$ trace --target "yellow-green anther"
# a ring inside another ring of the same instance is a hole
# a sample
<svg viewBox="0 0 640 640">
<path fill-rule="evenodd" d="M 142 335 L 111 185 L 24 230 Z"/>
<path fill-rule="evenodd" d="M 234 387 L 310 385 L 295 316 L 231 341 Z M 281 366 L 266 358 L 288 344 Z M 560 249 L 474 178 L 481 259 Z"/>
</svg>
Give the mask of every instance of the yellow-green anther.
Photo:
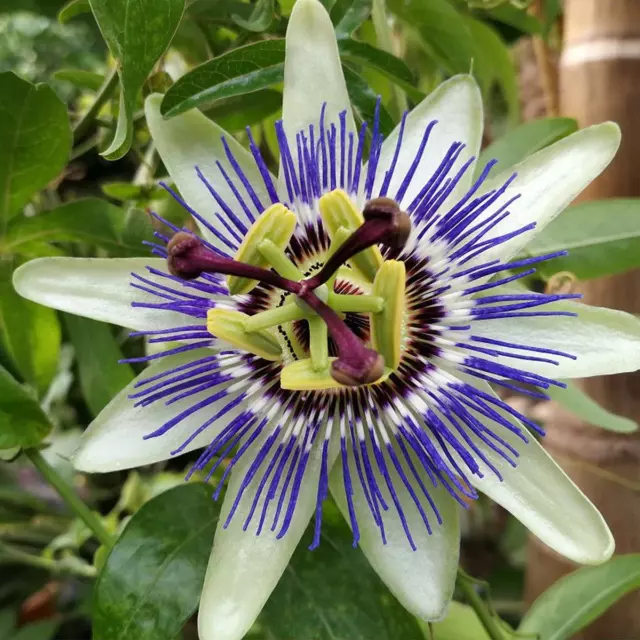
<svg viewBox="0 0 640 640">
<path fill-rule="evenodd" d="M 339 312 L 368 313 L 379 313 L 383 310 L 385 303 L 383 298 L 373 295 L 360 295 L 338 294 L 331 294 L 329 303 L 332 309 Z"/>
<path fill-rule="evenodd" d="M 308 320 L 310 336 L 310 353 L 312 366 L 313 370 L 317 372 L 327 370 L 329 365 L 328 344 L 328 329 L 326 323 L 320 317 L 316 316 Z"/>
<path fill-rule="evenodd" d="M 338 359 L 333 357 L 329 359 L 329 365 L 326 369 L 319 371 L 315 370 L 310 359 L 305 359 L 296 361 L 284 367 L 281 372 L 280 382 L 282 389 L 305 391 L 350 388 L 337 382 L 330 374 L 330 369 L 331 363 Z M 392 372 L 390 368 L 385 368 L 383 375 L 372 384 L 378 384 L 386 380 Z"/>
<path fill-rule="evenodd" d="M 266 239 L 271 241 L 278 247 L 285 248 L 288 244 L 296 225 L 296 215 L 283 205 L 278 203 L 267 208 L 250 228 L 234 257 L 236 261 L 264 268 L 269 268 L 270 264 L 259 248 L 260 244 Z M 257 281 L 232 275 L 227 277 L 227 285 L 231 295 L 249 293 L 255 286 Z"/>
<path fill-rule="evenodd" d="M 303 279 L 304 275 L 295 265 L 286 254 L 283 248 L 277 245 L 269 239 L 264 239 L 258 246 L 259 251 L 278 274 L 287 279 L 295 281 L 299 281 Z"/>
<path fill-rule="evenodd" d="M 245 327 L 249 316 L 240 312 L 224 309 L 215 308 L 208 311 L 207 316 L 207 329 L 212 335 L 225 341 L 240 349 L 266 359 L 276 361 L 281 359 L 282 353 L 282 347 L 276 338 L 266 330 L 248 332 Z"/>
<path fill-rule="evenodd" d="M 402 330 L 405 305 L 405 293 L 406 271 L 404 262 L 393 260 L 386 260 L 376 275 L 373 286 L 373 295 L 382 298 L 384 302 L 384 308 L 378 313 L 371 313 L 371 340 L 374 349 L 383 356 L 386 365 L 394 370 L 399 366 L 402 346 Z"/>
<path fill-rule="evenodd" d="M 321 197 L 319 201 L 319 209 L 326 231 L 332 239 L 341 227 L 347 230 L 347 237 L 363 224 L 364 219 L 361 213 L 355 206 L 348 195 L 344 191 L 337 189 Z M 352 257 L 349 262 L 365 276 L 372 283 L 378 270 L 384 261 L 380 251 L 377 246 L 371 246 Z"/>
<path fill-rule="evenodd" d="M 306 315 L 302 309 L 292 302 L 275 308 L 260 312 L 254 315 L 248 317 L 245 323 L 245 330 L 248 332 L 254 332 L 269 328 L 304 319 Z"/>
</svg>

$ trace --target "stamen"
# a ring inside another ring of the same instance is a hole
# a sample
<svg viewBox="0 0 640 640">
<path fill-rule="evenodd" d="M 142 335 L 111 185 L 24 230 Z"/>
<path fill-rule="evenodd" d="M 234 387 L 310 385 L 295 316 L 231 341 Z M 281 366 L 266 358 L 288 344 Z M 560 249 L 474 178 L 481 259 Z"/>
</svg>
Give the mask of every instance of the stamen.
<svg viewBox="0 0 640 640">
<path fill-rule="evenodd" d="M 336 251 L 327 261 L 319 273 L 307 281 L 307 285 L 313 289 L 325 283 L 337 269 L 357 254 L 373 245 L 382 244 L 395 251 L 403 248 L 409 236 L 411 229 L 411 221 L 408 214 L 400 210 L 399 205 L 390 198 L 382 197 L 370 201 L 366 204 L 363 213 L 364 221 Z"/>
<path fill-rule="evenodd" d="M 331 376 L 340 383 L 349 386 L 355 386 L 372 383 L 379 379 L 384 373 L 384 359 L 375 351 L 366 347 L 360 339 L 352 333 L 340 318 L 337 313 L 324 303 L 312 292 L 312 291 L 304 290 L 299 293 L 303 301 L 324 320 L 335 343 L 338 351 L 338 359 L 331 363 Z"/>
<path fill-rule="evenodd" d="M 384 372 L 384 359 L 375 351 L 366 347 L 363 343 L 347 326 L 338 315 L 317 296 L 310 284 L 313 279 L 294 282 L 266 269 L 227 258 L 218 256 L 206 248 L 198 238 L 185 232 L 178 232 L 167 245 L 169 270 L 172 274 L 188 280 L 198 277 L 204 272 L 232 275 L 238 278 L 254 280 L 269 284 L 296 295 L 324 320 L 337 347 L 338 357 L 330 366 L 331 376 L 340 384 L 351 386 L 374 383 Z M 241 324 L 228 330 L 219 322 L 213 327 L 212 319 L 224 312 L 227 323 L 229 311 L 211 310 L 208 323 L 212 333 L 237 345 L 241 343 L 246 349 L 263 357 L 278 358 L 274 344 L 267 351 L 264 344 L 254 345 L 252 341 L 267 338 L 267 334 L 257 335 L 253 326 L 249 332 L 246 325 L 251 320 L 246 316 Z M 327 362 L 319 351 L 313 361 L 316 368 L 320 362 Z"/>
</svg>

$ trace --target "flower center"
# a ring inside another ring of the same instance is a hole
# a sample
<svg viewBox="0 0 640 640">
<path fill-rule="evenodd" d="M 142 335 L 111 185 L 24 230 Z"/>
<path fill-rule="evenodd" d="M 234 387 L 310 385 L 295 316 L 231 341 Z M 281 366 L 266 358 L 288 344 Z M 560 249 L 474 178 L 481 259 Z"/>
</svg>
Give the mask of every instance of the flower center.
<svg viewBox="0 0 640 640">
<path fill-rule="evenodd" d="M 221 256 L 195 236 L 185 232 L 178 232 L 168 244 L 168 265 L 172 274 L 185 279 L 194 279 L 204 272 L 226 274 L 229 293 L 238 295 L 247 294 L 261 284 L 284 291 L 286 301 L 279 306 L 250 315 L 222 308 L 210 309 L 207 318 L 207 328 L 212 335 L 268 360 L 282 360 L 282 347 L 274 331 L 284 325 L 294 331 L 297 324 L 305 321 L 308 326 L 308 356 L 284 366 L 281 372 L 281 387 L 285 389 L 310 390 L 374 384 L 385 380 L 400 364 L 405 287 L 405 268 L 401 261 L 383 259 L 378 244 L 397 252 L 403 248 L 411 231 L 410 217 L 390 198 L 379 198 L 369 201 L 361 214 L 344 190 L 335 190 L 319 198 L 319 212 L 331 242 L 324 263 L 314 275 L 305 278 L 286 251 L 296 226 L 296 215 L 280 203 L 266 209 L 249 230 L 233 259 Z M 371 293 L 340 293 L 336 285 L 337 276 L 347 265 L 363 279 Z M 369 314 L 370 345 L 352 330 L 343 318 L 343 314 Z M 335 354 L 330 356 L 329 345 L 330 340 Z"/>
</svg>

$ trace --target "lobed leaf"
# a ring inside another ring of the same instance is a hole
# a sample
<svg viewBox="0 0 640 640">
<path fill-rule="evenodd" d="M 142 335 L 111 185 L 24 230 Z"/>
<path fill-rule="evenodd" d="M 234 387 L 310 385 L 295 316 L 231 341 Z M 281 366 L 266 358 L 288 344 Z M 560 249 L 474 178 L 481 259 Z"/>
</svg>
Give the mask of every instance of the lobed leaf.
<svg viewBox="0 0 640 640">
<path fill-rule="evenodd" d="M 546 118 L 521 124 L 493 142 L 487 148 L 483 150 L 476 165 L 476 176 L 480 173 L 488 161 L 493 159 L 498 160 L 497 171 L 504 171 L 523 160 L 528 156 L 541 149 L 577 131 L 577 122 L 571 118 Z"/>
<path fill-rule="evenodd" d="M 4 368 L 0 366 L 0 449 L 10 449 L 16 447 L 26 448 L 38 445 L 49 433 L 52 425 L 36 401 Z"/>
<path fill-rule="evenodd" d="M 34 85 L 20 78 L 12 72 L 0 73 L 0 232 L 5 228 L 7 223 L 32 197 L 36 192 L 42 189 L 62 172 L 69 158 L 72 138 L 66 107 L 49 86 L 44 84 Z"/>
<path fill-rule="evenodd" d="M 372 4 L 372 0 L 353 0 L 339 20 L 335 27 L 336 34 L 339 38 L 349 36 L 366 21 L 371 13 Z"/>
<path fill-rule="evenodd" d="M 0 246 L 4 252 L 21 253 L 24 248 L 36 242 L 83 242 L 92 244 L 108 250 L 114 255 L 127 256 L 145 254 L 149 251 L 142 245 L 142 241 L 152 239 L 152 228 L 144 212 L 135 209 L 127 211 L 98 198 L 88 198 L 70 202 L 48 212 L 29 218 L 20 218 L 10 226 Z"/>
<path fill-rule="evenodd" d="M 569 271 L 581 280 L 616 274 L 640 266 L 640 199 L 608 199 L 582 203 L 568 208 L 538 234 L 533 239 L 526 249 L 527 254 L 534 256 L 556 251 L 565 250 L 569 252 L 567 256 L 557 258 L 539 266 L 539 271 L 548 276 L 561 271 Z"/>
<path fill-rule="evenodd" d="M 371 124 L 373 121 L 378 96 L 363 78 L 350 68 L 344 65 L 343 69 L 350 100 L 355 111 L 360 119 L 369 122 L 371 131 Z M 385 137 L 393 130 L 394 124 L 392 119 L 385 107 L 381 103 L 380 108 L 380 131 Z"/>
<path fill-rule="evenodd" d="M 393 55 L 364 42 L 351 39 L 342 39 L 337 42 L 342 60 L 349 62 L 355 62 L 376 70 L 397 85 L 406 91 L 413 100 L 418 101 L 424 98 L 424 94 L 415 87 L 415 79 L 411 71 L 401 59 Z"/>
<path fill-rule="evenodd" d="M 10 263 L 0 263 L 0 346 L 22 378 L 34 386 L 42 396 L 56 373 L 61 343 L 61 331 L 56 313 L 50 308 L 36 304 L 18 295 L 11 284 Z"/>
<path fill-rule="evenodd" d="M 185 0 L 89 0 L 95 18 L 112 55 L 118 60 L 120 83 L 120 107 L 116 131 L 112 142 L 102 155 L 113 161 L 127 154 L 133 138 L 133 114 L 139 93 L 147 77 L 168 47 L 180 23 L 185 6 Z"/>
<path fill-rule="evenodd" d="M 550 398 L 578 417 L 591 424 L 613 432 L 622 433 L 631 433 L 638 430 L 638 424 L 631 419 L 609 412 L 586 394 L 573 382 L 565 380 L 566 388 L 551 387 L 544 391 Z"/>
<path fill-rule="evenodd" d="M 169 118 L 180 114 L 192 108 L 209 104 L 217 100 L 242 95 L 271 87 L 282 82 L 284 77 L 284 58 L 285 48 L 284 39 L 273 39 L 250 44 L 233 50 L 215 58 L 195 68 L 178 80 L 169 90 L 162 101 L 161 108 L 162 115 Z"/>
<path fill-rule="evenodd" d="M 627 593 L 640 588 L 640 554 L 628 554 L 614 557 L 606 563 L 599 566 L 581 568 L 562 578 L 543 593 L 533 604 L 524 617 L 518 629 L 519 634 L 538 634 L 539 640 L 564 640 L 571 637 L 601 615 L 618 600 Z"/>
<path fill-rule="evenodd" d="M 321 545 L 311 554 L 303 540 L 294 554 L 288 567 L 266 605 L 259 621 L 270 637 L 327 640 L 346 637 L 350 640 L 398 640 L 420 640 L 423 636 L 416 619 L 403 608 L 379 579 L 362 554 L 352 547 L 352 536 L 343 520 L 334 521 L 325 517 Z"/>
<path fill-rule="evenodd" d="M 461 14 L 446 0 L 389 0 L 388 5 L 389 10 L 407 23 L 418 30 L 426 46 L 431 50 L 438 61 L 451 73 L 468 73 L 472 67 L 472 61 L 476 55 L 473 39 L 466 23 Z"/>
<path fill-rule="evenodd" d="M 218 507 L 211 497 L 211 490 L 206 484 L 194 483 L 176 487 L 159 495 L 145 504 L 133 516 L 112 549 L 95 585 L 93 609 L 93 640 L 173 640 L 197 607 L 218 516 Z"/>
<path fill-rule="evenodd" d="M 91 412 L 95 416 L 105 407 L 112 398 L 133 380 L 134 373 L 130 365 L 118 361 L 122 359 L 122 354 L 108 325 L 97 321 L 65 313 L 64 319 L 70 338 L 74 348 L 79 372 L 79 380 L 83 395 Z"/>
</svg>

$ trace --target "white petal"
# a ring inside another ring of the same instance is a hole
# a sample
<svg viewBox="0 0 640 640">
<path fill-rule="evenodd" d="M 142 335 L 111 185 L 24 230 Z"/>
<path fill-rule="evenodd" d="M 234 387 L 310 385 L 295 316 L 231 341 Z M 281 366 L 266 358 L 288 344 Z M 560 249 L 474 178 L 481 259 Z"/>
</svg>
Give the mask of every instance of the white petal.
<svg viewBox="0 0 640 640">
<path fill-rule="evenodd" d="M 148 125 L 159 154 L 172 179 L 188 205 L 226 236 L 228 234 L 214 214 L 219 213 L 227 218 L 220 206 L 196 173 L 197 166 L 222 199 L 246 227 L 252 223 L 239 204 L 232 190 L 215 163 L 220 162 L 226 173 L 232 180 L 254 216 L 258 214 L 227 158 L 222 141 L 224 137 L 233 155 L 249 181 L 264 208 L 271 204 L 265 185 L 252 155 L 237 142 L 232 136 L 195 109 L 167 120 L 160 113 L 161 94 L 148 96 L 144 106 Z M 228 253 L 230 249 L 200 223 L 201 232 L 208 240 Z"/>
<path fill-rule="evenodd" d="M 562 357 L 548 356 L 557 361 L 558 365 L 520 360 L 509 360 L 510 365 L 555 379 L 596 376 L 640 370 L 640 320 L 633 315 L 620 311 L 567 301 L 540 306 L 541 311 L 565 311 L 577 313 L 578 317 L 561 316 L 508 318 L 474 321 L 472 327 L 474 335 L 530 346 L 557 350 L 577 356 L 575 360 Z"/>
<path fill-rule="evenodd" d="M 500 203 L 506 202 L 519 193 L 519 198 L 509 207 L 510 215 L 494 226 L 486 238 L 495 238 L 519 229 L 531 223 L 536 223 L 536 229 L 519 235 L 481 255 L 483 261 L 499 258 L 507 259 L 515 254 L 529 242 L 532 237 L 550 222 L 593 180 L 605 169 L 615 155 L 620 143 L 620 128 L 614 123 L 608 122 L 581 130 L 530 156 L 520 163 L 489 181 L 484 188 L 483 192 L 502 186 L 512 174 L 516 173 L 517 177 L 501 198 Z M 490 207 L 485 216 L 494 213 L 496 209 Z"/>
<path fill-rule="evenodd" d="M 193 324 L 193 318 L 180 313 L 131 306 L 133 301 L 159 303 L 162 299 L 130 286 L 132 273 L 149 276 L 146 266 L 150 266 L 166 272 L 166 261 L 158 258 L 136 258 L 118 259 L 53 257 L 36 259 L 24 264 L 14 272 L 13 285 L 18 293 L 29 300 L 63 311 L 137 330 L 149 330 L 166 329 Z"/>
<path fill-rule="evenodd" d="M 484 468 L 485 478 L 480 478 L 470 474 L 468 479 L 480 490 L 509 511 L 543 542 L 560 554 L 575 562 L 585 564 L 596 564 L 604 562 L 613 554 L 615 544 L 611 533 L 602 516 L 591 502 L 569 478 L 530 433 L 527 444 L 506 429 L 500 429 L 498 434 L 520 453 L 516 469 L 477 438 L 472 436 L 477 446 L 504 477 L 502 482 L 488 469 Z M 488 385 L 473 383 L 487 393 L 493 393 Z M 476 414 L 485 424 L 487 419 Z M 526 428 L 520 425 L 525 433 Z"/>
<path fill-rule="evenodd" d="M 223 527 L 246 472 L 265 438 L 261 437 L 246 452 L 233 470 L 221 511 L 201 598 L 198 624 L 200 640 L 241 640 L 252 626 L 285 569 L 315 509 L 321 462 L 320 451 L 313 450 L 301 486 L 297 504 L 289 530 L 281 540 L 276 539 L 278 528 L 273 533 L 270 527 L 277 504 L 277 498 L 270 503 L 262 532 L 256 536 L 256 529 L 265 499 L 266 488 L 259 500 L 257 509 L 246 531 L 242 527 L 251 507 L 261 473 L 257 474 L 247 489 L 228 527 Z"/>
<path fill-rule="evenodd" d="M 283 126 L 293 154 L 297 157 L 295 134 L 305 131 L 308 137 L 308 126 L 313 124 L 317 132 L 322 106 L 326 102 L 325 124 L 339 123 L 339 113 L 346 110 L 346 132 L 355 132 L 355 125 L 340 60 L 334 29 L 327 11 L 318 0 L 297 0 L 293 8 L 287 29 L 283 103 Z"/>
<path fill-rule="evenodd" d="M 404 513 L 417 550 L 412 550 L 383 478 L 375 467 L 374 475 L 388 505 L 389 509 L 381 512 L 388 543 L 383 543 L 379 530 L 375 523 L 357 475 L 357 471 L 351 454 L 350 472 L 354 489 L 353 499 L 360 533 L 360 546 L 371 565 L 392 592 L 406 609 L 421 619 L 436 620 L 443 618 L 453 593 L 458 563 L 460 541 L 459 508 L 451 496 L 441 486 L 434 488 L 424 473 L 423 480 L 437 506 L 443 521 L 440 526 L 424 496 L 421 502 L 432 528 L 432 535 L 428 533 L 423 520 L 409 492 L 390 462 L 388 468 L 395 490 Z M 344 484 L 342 465 L 339 460 L 334 466 L 330 475 L 330 487 L 332 495 L 346 520 L 350 522 Z M 420 496 L 421 489 L 414 480 L 412 485 L 416 495 Z"/>
<path fill-rule="evenodd" d="M 222 388 L 218 387 L 201 392 L 168 406 L 161 399 L 146 407 L 134 407 L 135 400 L 129 398 L 130 394 L 140 390 L 135 388 L 136 382 L 212 354 L 210 349 L 198 349 L 193 351 L 166 357 L 153 363 L 114 398 L 99 414 L 84 433 L 81 444 L 73 459 L 75 469 L 91 473 L 116 471 L 150 464 L 170 458 L 173 451 L 228 402 L 228 397 L 190 415 L 162 436 L 144 440 L 143 436 L 156 430 L 173 417 Z M 242 407 L 229 411 L 200 434 L 184 449 L 184 453 L 206 446 L 241 411 Z"/>
<path fill-rule="evenodd" d="M 435 171 L 449 148 L 454 142 L 463 142 L 466 147 L 453 167 L 451 175 L 455 175 L 458 169 L 473 156 L 477 157 L 480 149 L 483 127 L 483 107 L 479 88 L 471 76 L 458 75 L 443 83 L 410 112 L 406 121 L 401 149 L 387 194 L 393 198 L 413 162 L 428 124 L 434 120 L 438 121 L 431 133 L 412 181 L 400 203 L 405 208 L 409 205 Z M 400 130 L 399 124 L 384 142 L 372 194 L 378 194 L 386 173 L 392 162 Z M 440 210 L 444 210 L 467 192 L 473 176 L 473 166 L 470 166 Z"/>
</svg>

